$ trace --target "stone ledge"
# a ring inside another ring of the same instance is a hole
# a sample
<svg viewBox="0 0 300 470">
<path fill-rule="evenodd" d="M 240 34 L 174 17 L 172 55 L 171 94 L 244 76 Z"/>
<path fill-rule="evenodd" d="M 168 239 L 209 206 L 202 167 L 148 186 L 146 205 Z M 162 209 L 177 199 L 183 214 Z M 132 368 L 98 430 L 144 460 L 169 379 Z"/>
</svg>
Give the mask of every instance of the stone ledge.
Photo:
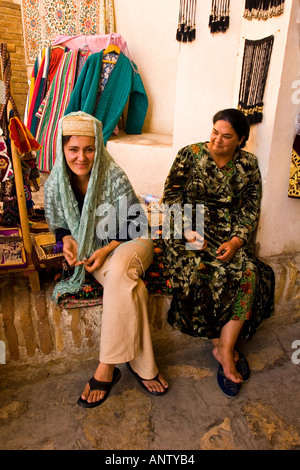
<svg viewBox="0 0 300 470">
<path fill-rule="evenodd" d="M 107 144 L 107 149 L 117 163 L 126 173 L 137 195 L 146 194 L 152 194 L 160 197 L 163 192 L 164 182 L 172 165 L 174 158 L 172 136 L 156 134 L 146 133 L 139 135 L 129 135 L 120 133 L 120 135 L 111 137 Z M 140 177 L 144 175 L 147 177 Z"/>
<path fill-rule="evenodd" d="M 154 133 L 130 134 L 125 134 L 124 132 L 120 132 L 118 135 L 114 135 L 110 137 L 107 144 L 110 146 L 116 144 L 136 145 L 145 146 L 157 147 L 162 148 L 173 148 L 173 135 L 158 134 Z"/>
<path fill-rule="evenodd" d="M 89 308 L 66 310 L 61 310 L 51 299 L 53 283 L 46 279 L 41 279 L 41 291 L 37 293 L 31 292 L 28 280 L 19 274 L 15 275 L 2 276 L 0 283 L 0 339 L 5 343 L 6 359 L 6 364 L 34 364 L 69 358 L 98 358 L 101 329 L 101 306 Z M 292 324 L 300 320 L 300 253 L 270 257 L 264 260 L 274 269 L 276 281 L 275 298 L 275 313 L 273 318 L 268 320 L 274 325 Z M 154 336 L 164 329 L 167 323 L 167 314 L 172 297 L 150 295 L 148 300 L 150 325 Z"/>
<path fill-rule="evenodd" d="M 88 308 L 62 309 L 53 302 L 51 298 L 53 287 L 53 282 L 41 282 L 41 290 L 36 293 L 32 293 L 27 279 L 20 275 L 9 275 L 0 281 L 0 339 L 5 342 L 6 363 L 31 364 L 38 362 L 45 362 L 68 356 L 91 356 L 98 355 L 101 331 L 101 321 L 102 305 Z M 164 296 L 149 295 L 148 305 L 150 326 L 153 332 L 162 329 L 166 324 L 166 319 L 170 301 L 170 297 Z"/>
</svg>

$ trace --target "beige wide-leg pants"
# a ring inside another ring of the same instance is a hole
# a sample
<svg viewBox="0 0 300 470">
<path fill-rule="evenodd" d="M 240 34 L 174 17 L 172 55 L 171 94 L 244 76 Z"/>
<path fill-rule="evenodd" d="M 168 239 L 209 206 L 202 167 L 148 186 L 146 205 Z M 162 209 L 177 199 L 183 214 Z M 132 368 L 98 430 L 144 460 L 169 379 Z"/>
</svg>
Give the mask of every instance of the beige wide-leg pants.
<svg viewBox="0 0 300 470">
<path fill-rule="evenodd" d="M 153 258 L 153 251 L 152 240 L 139 238 L 121 244 L 107 258 L 101 268 L 92 274 L 103 287 L 103 310 L 100 349 L 100 362 L 108 364 L 117 364 L 124 363 L 129 361 L 133 370 L 143 378 L 150 379 L 154 378 L 158 372 L 155 362 L 150 331 L 147 306 L 148 292 L 140 277 L 149 266 Z"/>
</svg>

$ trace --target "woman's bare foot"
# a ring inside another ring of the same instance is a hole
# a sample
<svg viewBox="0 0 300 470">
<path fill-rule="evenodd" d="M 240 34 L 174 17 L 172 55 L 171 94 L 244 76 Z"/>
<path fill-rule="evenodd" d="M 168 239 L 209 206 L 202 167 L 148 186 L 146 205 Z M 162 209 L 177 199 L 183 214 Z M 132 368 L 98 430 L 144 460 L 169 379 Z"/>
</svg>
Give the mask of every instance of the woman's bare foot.
<svg viewBox="0 0 300 470">
<path fill-rule="evenodd" d="M 237 350 L 234 350 L 233 353 L 233 358 L 235 365 L 238 362 L 239 358 L 239 354 Z M 213 338 L 212 343 L 213 345 L 218 348 L 220 339 L 218 338 L 214 339 Z"/>
<path fill-rule="evenodd" d="M 220 348 L 220 346 L 216 346 L 212 351 L 214 356 L 218 362 L 222 365 L 225 376 L 229 379 L 236 383 L 240 383 L 243 382 L 242 376 L 239 373 L 236 368 L 236 363 L 239 357 L 237 351 L 232 352 L 224 349 Z"/>
<path fill-rule="evenodd" d="M 106 382 L 110 383 L 113 379 L 113 373 L 115 365 L 99 363 L 94 375 L 95 379 L 102 382 Z M 93 390 L 95 391 L 90 392 L 90 387 L 88 382 L 81 397 L 82 399 L 87 401 L 88 403 L 92 403 L 100 400 L 104 398 L 104 397 L 107 392 L 105 391 Z"/>
<path fill-rule="evenodd" d="M 168 383 L 160 373 L 158 373 L 158 380 L 152 379 L 154 380 L 142 380 L 143 383 L 147 388 L 149 392 L 156 392 L 160 393 L 164 392 L 164 390 L 168 388 Z"/>
</svg>

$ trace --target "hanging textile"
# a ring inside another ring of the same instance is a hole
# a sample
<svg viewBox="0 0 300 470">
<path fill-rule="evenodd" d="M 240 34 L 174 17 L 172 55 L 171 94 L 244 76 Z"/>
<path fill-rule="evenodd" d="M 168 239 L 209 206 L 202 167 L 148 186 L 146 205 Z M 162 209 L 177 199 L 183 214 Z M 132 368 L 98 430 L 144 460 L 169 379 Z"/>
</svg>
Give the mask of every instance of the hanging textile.
<svg viewBox="0 0 300 470">
<path fill-rule="evenodd" d="M 34 137 L 36 136 L 38 127 L 40 122 L 42 109 L 44 108 L 49 90 L 60 62 L 65 52 L 81 50 L 87 54 L 99 52 L 111 45 L 115 45 L 130 59 L 129 51 L 126 42 L 120 34 L 113 33 L 87 36 L 83 35 L 72 36 L 64 35 L 60 35 L 56 37 L 52 45 L 41 50 L 36 58 L 30 79 L 24 118 L 24 122 Z M 82 64 L 77 62 L 76 81 L 82 68 Z M 81 55 L 77 60 L 84 62 L 86 58 Z"/>
<path fill-rule="evenodd" d="M 209 19 L 209 27 L 212 33 L 221 32 L 225 32 L 229 27 L 229 18 L 230 0 L 212 0 L 211 13 Z"/>
<path fill-rule="evenodd" d="M 80 34 L 90 35 L 111 33 L 115 31 L 114 12 L 113 0 L 94 0 L 90 1 L 82 0 L 61 0 L 58 2 L 55 0 L 42 0 L 36 1 L 22 0 L 21 5 L 23 29 L 24 29 L 25 52 L 26 64 L 33 65 L 40 50 L 45 47 L 50 46 L 57 35 L 66 34 L 72 36 Z"/>
<path fill-rule="evenodd" d="M 2 134 L 2 131 L 0 131 L 0 184 L 13 177 L 13 171 L 11 161 L 9 157 L 8 151 L 5 140 Z"/>
<path fill-rule="evenodd" d="M 36 94 L 37 94 L 37 90 L 40 86 L 41 81 L 41 77 L 47 76 L 47 69 L 45 74 L 44 72 L 45 62 L 48 66 L 49 59 L 45 59 L 45 55 L 49 57 L 50 51 L 50 47 L 41 49 L 41 50 L 36 58 L 29 81 L 29 88 L 28 92 L 27 97 L 23 121 L 30 131 L 32 132 L 30 120 L 31 120 L 34 113 L 32 109 L 30 110 L 32 103 L 37 99 Z"/>
<path fill-rule="evenodd" d="M 290 175 L 288 193 L 288 197 L 295 198 L 300 198 L 300 132 L 295 137 L 293 145 L 292 154 L 292 159 L 290 171 Z"/>
<path fill-rule="evenodd" d="M 32 135 L 26 127 L 21 121 L 18 117 L 11 117 L 10 122 L 8 127 L 9 129 L 10 139 L 12 140 L 20 155 L 27 154 L 32 150 L 37 151 L 40 147 L 39 143 L 34 139 Z"/>
<path fill-rule="evenodd" d="M 107 140 L 113 132 L 118 133 L 117 123 L 120 117 L 120 102 L 127 97 L 131 97 L 129 104 L 128 116 L 126 124 L 126 133 L 140 134 L 148 104 L 145 88 L 141 84 L 141 78 L 136 66 L 131 59 L 127 45 L 121 35 L 116 33 L 89 36 L 83 35 L 72 36 L 61 35 L 56 38 L 53 45 L 46 48 L 44 53 L 39 53 L 33 73 L 35 82 L 33 90 L 29 90 L 28 96 L 29 107 L 28 111 L 27 126 L 40 144 L 42 148 L 36 153 L 39 171 L 50 172 L 55 161 L 56 132 L 59 119 L 63 116 L 71 98 L 71 94 L 75 85 L 82 83 L 85 72 L 85 63 L 89 57 L 102 52 L 104 60 L 99 62 L 96 58 L 91 67 L 95 67 L 95 71 L 89 68 L 89 78 L 94 75 L 92 92 L 94 93 L 97 80 L 98 90 L 89 105 L 99 112 L 99 105 L 105 140 Z M 51 81 L 48 74 L 51 68 L 51 56 L 56 48 L 64 49 L 60 59 L 55 61 L 56 73 Z M 115 96 L 117 86 L 124 80 L 123 87 L 128 85 L 127 76 L 131 77 L 131 88 L 126 91 L 124 96 Z M 115 49 L 112 56 L 104 56 L 105 51 Z M 71 105 L 77 106 L 77 101 L 84 98 L 78 95 Z M 122 103 L 121 115 L 126 104 Z M 108 84 L 108 92 L 103 93 Z M 115 73 L 114 66 L 118 65 Z M 91 115 L 94 111 L 89 111 Z"/>
<path fill-rule="evenodd" d="M 56 141 L 57 128 L 59 120 L 64 114 L 66 108 L 69 102 L 71 94 L 75 84 L 79 57 L 83 57 L 85 61 L 89 55 L 89 52 L 80 52 L 79 50 L 66 52 L 63 56 L 60 62 L 55 76 L 53 80 L 45 101 L 39 110 L 40 116 L 40 120 L 36 135 L 36 140 L 40 143 L 42 148 L 37 153 L 37 163 L 38 167 L 41 171 L 50 172 L 55 161 Z"/>
<path fill-rule="evenodd" d="M 0 136 L 0 149 L 6 153 L 4 156 L 0 154 L 0 167 L 2 162 L 9 162 L 8 168 L 5 171 L 4 178 L 0 178 L 1 187 L 0 188 L 0 199 L 3 203 L 3 213 L 0 218 L 0 225 L 10 226 L 19 225 L 20 221 L 19 210 L 12 163 L 11 162 L 11 142 L 13 142 L 20 155 L 24 189 L 24 193 L 26 204 L 28 214 L 32 214 L 34 203 L 32 199 L 32 189 L 39 191 L 39 173 L 36 167 L 36 160 L 32 152 L 37 149 L 39 145 L 32 136 L 24 125 L 17 116 L 15 116 L 12 110 L 8 126 L 9 135 L 6 141 Z"/>
<path fill-rule="evenodd" d="M 176 40 L 179 42 L 192 42 L 196 37 L 196 26 L 195 22 L 196 8 L 197 0 L 180 0 L 179 16 L 178 21 L 178 27 L 176 35 Z"/>
<path fill-rule="evenodd" d="M 238 108 L 248 117 L 250 124 L 256 124 L 262 122 L 263 110 L 263 99 L 269 66 L 274 39 L 274 36 L 270 36 L 260 40 L 245 40 L 245 44 L 242 67 L 241 78 L 238 102 Z"/>
<path fill-rule="evenodd" d="M 98 34 L 106 34 L 111 33 L 115 31 L 115 21 L 114 8 L 114 4 L 113 0 L 105 0 L 100 2 L 100 6 L 99 15 L 100 19 L 99 24 L 100 22 Z"/>
<path fill-rule="evenodd" d="M 9 143 L 9 135 L 7 117 L 7 105 L 10 100 L 14 108 L 16 111 L 16 106 L 10 93 L 11 69 L 11 65 L 10 56 L 7 50 L 7 43 L 0 43 L 0 78 L 4 84 L 4 88 L 0 110 L 0 164 L 1 168 L 0 173 L 0 201 L 2 201 L 4 206 L 4 214 L 7 210 L 9 205 L 11 206 L 15 215 L 13 220 L 19 221 L 17 206 L 17 200 L 15 196 L 10 197 L 14 189 L 14 176 Z M 4 224 L 3 216 L 0 215 L 0 223 Z"/>
<path fill-rule="evenodd" d="M 63 55 L 68 49 L 62 46 L 49 46 L 51 47 L 44 48 L 37 58 L 32 72 L 24 117 L 24 123 L 35 137 L 40 118 L 36 114 L 49 89 Z"/>
<path fill-rule="evenodd" d="M 10 92 L 11 72 L 11 62 L 9 53 L 7 50 L 7 43 L 0 43 L 0 78 L 4 84 L 3 94 L 0 105 L 0 126 L 2 130 L 5 137 L 7 138 L 8 136 L 7 109 L 7 105 L 10 100 L 15 114 L 19 116 L 16 105 L 12 96 Z"/>
<path fill-rule="evenodd" d="M 15 103 L 11 94 L 11 62 L 6 43 L 0 43 L 0 78 L 4 83 L 4 94 L 0 110 L 0 165 L 1 169 L 0 174 L 0 199 L 3 203 L 3 212 L 0 218 L 1 225 L 19 225 L 20 221 L 19 216 L 17 196 L 15 186 L 15 181 L 11 156 L 11 140 L 15 143 L 20 155 L 24 188 L 24 193 L 28 212 L 31 212 L 33 205 L 31 190 L 39 190 L 39 173 L 36 167 L 36 160 L 33 152 L 37 149 L 39 145 L 33 138 L 24 125 L 21 120 Z M 10 101 L 12 108 L 8 119 L 8 105 Z"/>
<path fill-rule="evenodd" d="M 69 48 L 70 50 L 87 49 L 92 53 L 97 53 L 106 48 L 110 45 L 115 45 L 129 58 L 129 53 L 126 41 L 124 39 L 121 34 L 112 32 L 112 33 L 103 34 L 97 35 L 79 35 L 75 36 L 61 35 L 57 36 L 52 44 L 53 46 L 60 45 Z"/>
<path fill-rule="evenodd" d="M 100 51 L 99 53 L 91 54 L 88 58 L 77 81 L 71 96 L 69 104 L 66 110 L 66 114 L 80 110 L 92 115 L 102 122 L 103 128 L 103 138 L 105 146 L 113 132 L 129 99 L 128 109 L 125 130 L 129 134 L 141 134 L 148 107 L 148 98 L 140 75 L 136 65 L 121 52 L 107 81 L 104 88 L 101 93 L 101 97 L 97 103 L 99 85 L 101 82 L 101 73 L 103 69 L 103 56 L 106 51 Z"/>
<path fill-rule="evenodd" d="M 260 20 L 266 20 L 274 16 L 278 16 L 282 14 L 284 10 L 284 0 L 245 0 L 245 7 L 243 15 L 247 20 L 257 19 Z"/>
</svg>

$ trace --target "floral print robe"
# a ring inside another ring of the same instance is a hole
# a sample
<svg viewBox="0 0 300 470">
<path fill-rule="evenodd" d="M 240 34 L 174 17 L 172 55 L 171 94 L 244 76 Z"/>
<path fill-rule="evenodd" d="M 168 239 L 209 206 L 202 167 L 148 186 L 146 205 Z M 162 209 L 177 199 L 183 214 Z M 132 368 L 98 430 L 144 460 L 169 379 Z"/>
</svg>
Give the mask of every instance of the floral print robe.
<svg viewBox="0 0 300 470">
<path fill-rule="evenodd" d="M 273 310 L 274 274 L 271 268 L 255 257 L 250 240 L 258 222 L 260 209 L 261 191 L 261 178 L 256 156 L 239 148 L 226 166 L 220 169 L 213 160 L 205 143 L 198 143 L 184 147 L 179 152 L 166 179 L 162 202 L 170 206 L 174 204 L 192 204 L 194 212 L 197 204 L 204 204 L 204 237 L 209 244 L 204 251 L 186 250 L 186 241 L 173 236 L 163 240 L 165 254 L 173 289 L 173 298 L 168 316 L 168 322 L 183 332 L 191 335 L 212 338 L 219 338 L 222 327 L 230 320 L 239 318 L 246 321 L 243 330 L 243 336 L 250 337 L 255 331 L 263 319 L 269 317 Z M 216 259 L 216 251 L 222 243 L 231 239 L 235 235 L 245 242 L 229 262 L 224 263 Z"/>
</svg>

